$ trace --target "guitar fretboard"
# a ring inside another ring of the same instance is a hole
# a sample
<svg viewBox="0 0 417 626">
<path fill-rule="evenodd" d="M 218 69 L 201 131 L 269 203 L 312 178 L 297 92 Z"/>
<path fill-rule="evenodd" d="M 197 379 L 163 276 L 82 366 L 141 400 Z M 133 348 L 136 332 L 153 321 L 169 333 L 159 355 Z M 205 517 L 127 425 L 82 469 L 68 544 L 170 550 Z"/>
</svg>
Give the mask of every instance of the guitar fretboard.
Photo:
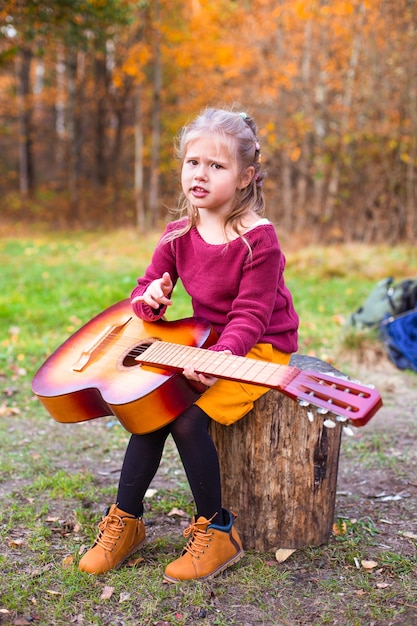
<svg viewBox="0 0 417 626">
<path fill-rule="evenodd" d="M 187 366 L 192 365 L 196 372 L 221 378 L 265 386 L 279 390 L 284 390 L 299 373 L 297 368 L 218 352 L 166 342 L 155 341 L 136 359 L 145 364 L 168 368 L 172 370 L 181 371 Z"/>
</svg>

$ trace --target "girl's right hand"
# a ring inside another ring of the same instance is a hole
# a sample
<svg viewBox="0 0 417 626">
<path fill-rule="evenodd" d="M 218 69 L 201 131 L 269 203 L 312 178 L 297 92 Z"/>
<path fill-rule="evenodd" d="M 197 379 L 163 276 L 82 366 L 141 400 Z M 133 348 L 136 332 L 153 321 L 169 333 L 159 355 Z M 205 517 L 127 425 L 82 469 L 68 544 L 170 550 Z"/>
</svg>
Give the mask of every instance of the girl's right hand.
<svg viewBox="0 0 417 626">
<path fill-rule="evenodd" d="M 142 302 L 148 305 L 153 309 L 157 309 L 161 306 L 169 306 L 173 304 L 171 300 L 168 296 L 172 293 L 173 285 L 169 272 L 165 272 L 162 277 L 151 282 L 147 288 L 143 295 L 134 297 L 130 304 L 134 304 L 137 302 Z"/>
</svg>

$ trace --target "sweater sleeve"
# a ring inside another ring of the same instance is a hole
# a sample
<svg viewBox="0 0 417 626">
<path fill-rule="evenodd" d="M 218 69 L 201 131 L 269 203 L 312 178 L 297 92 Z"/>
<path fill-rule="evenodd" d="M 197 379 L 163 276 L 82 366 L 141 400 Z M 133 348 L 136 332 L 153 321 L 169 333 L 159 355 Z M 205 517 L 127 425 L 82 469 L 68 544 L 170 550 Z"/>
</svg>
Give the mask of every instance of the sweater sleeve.
<svg viewBox="0 0 417 626">
<path fill-rule="evenodd" d="M 241 276 L 239 291 L 227 316 L 227 322 L 216 344 L 211 349 L 216 351 L 229 350 L 234 354 L 244 356 L 263 338 L 269 326 L 273 311 L 281 307 L 285 318 L 287 308 L 286 291 L 283 279 L 285 260 L 276 237 L 272 235 L 271 229 L 259 229 L 259 236 L 252 242 L 252 250 L 243 266 Z"/>
<path fill-rule="evenodd" d="M 172 242 L 164 243 L 162 240 L 165 234 L 172 228 L 172 224 L 169 224 L 156 247 L 151 260 L 143 276 L 137 279 L 137 285 L 131 293 L 130 298 L 132 300 L 137 296 L 143 295 L 150 283 L 157 279 L 161 278 L 164 272 L 169 272 L 174 287 L 178 279 L 174 250 L 175 244 Z M 154 309 L 145 303 L 139 301 L 131 305 L 133 312 L 140 318 L 146 321 L 155 321 L 161 318 L 165 314 L 167 307 L 163 305 L 157 309 Z"/>
</svg>

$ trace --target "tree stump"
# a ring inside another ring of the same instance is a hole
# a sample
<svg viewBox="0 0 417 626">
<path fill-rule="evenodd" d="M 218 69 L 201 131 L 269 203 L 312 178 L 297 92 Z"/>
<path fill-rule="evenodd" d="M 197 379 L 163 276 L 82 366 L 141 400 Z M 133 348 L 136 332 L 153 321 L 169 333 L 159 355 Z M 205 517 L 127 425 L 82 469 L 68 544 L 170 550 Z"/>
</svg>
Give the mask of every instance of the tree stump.
<svg viewBox="0 0 417 626">
<path fill-rule="evenodd" d="M 307 410 L 288 397 L 275 390 L 271 390 L 257 401 L 252 411 L 242 419 L 228 427 L 212 421 L 211 432 L 218 451 L 222 476 L 223 503 L 225 507 L 237 513 L 236 526 L 245 548 L 260 551 L 283 549 L 293 549 L 324 544 L 328 542 L 333 527 L 335 506 L 338 467 L 342 428 L 339 422 L 335 428 L 328 428 L 323 425 L 324 417 L 314 413 L 314 422 L 308 420 Z M 290 364 L 301 369 L 308 369 L 345 376 L 328 364 L 314 358 L 294 354 Z"/>
</svg>

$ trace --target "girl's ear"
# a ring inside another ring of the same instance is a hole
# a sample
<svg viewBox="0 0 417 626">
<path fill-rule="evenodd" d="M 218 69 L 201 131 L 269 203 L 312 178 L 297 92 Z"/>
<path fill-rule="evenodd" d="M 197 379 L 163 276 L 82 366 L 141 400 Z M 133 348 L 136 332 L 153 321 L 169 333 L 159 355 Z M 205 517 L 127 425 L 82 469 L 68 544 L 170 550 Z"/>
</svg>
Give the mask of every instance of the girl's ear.
<svg viewBox="0 0 417 626">
<path fill-rule="evenodd" d="M 255 168 L 252 166 L 248 166 L 250 167 L 247 167 L 242 177 L 238 189 L 243 189 L 249 186 L 249 185 L 252 181 L 255 174 Z"/>
</svg>

